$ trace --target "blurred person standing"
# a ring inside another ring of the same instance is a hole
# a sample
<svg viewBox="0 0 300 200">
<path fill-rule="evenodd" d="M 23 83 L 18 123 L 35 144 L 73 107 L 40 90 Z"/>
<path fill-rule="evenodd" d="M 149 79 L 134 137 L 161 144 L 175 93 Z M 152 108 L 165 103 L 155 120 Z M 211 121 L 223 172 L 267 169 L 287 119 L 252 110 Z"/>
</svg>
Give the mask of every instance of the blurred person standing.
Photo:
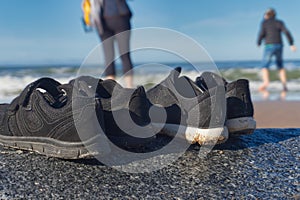
<svg viewBox="0 0 300 200">
<path fill-rule="evenodd" d="M 107 79 L 116 79 L 115 61 L 115 55 L 114 42 L 117 41 L 120 57 L 122 62 L 123 70 L 125 80 L 127 87 L 133 87 L 133 72 L 132 70 L 133 66 L 130 55 L 130 35 L 131 25 L 130 20 L 132 16 L 132 13 L 130 9 L 125 0 L 83 0 L 82 6 L 86 2 L 84 1 L 89 1 L 91 6 L 91 22 L 96 29 L 98 34 L 100 38 L 103 43 L 103 48 L 104 52 L 106 69 L 105 70 L 105 74 Z"/>
<path fill-rule="evenodd" d="M 269 68 L 274 55 L 276 59 L 276 63 L 280 80 L 283 86 L 283 90 L 284 94 L 287 90 L 287 82 L 286 71 L 283 65 L 283 44 L 281 35 L 283 32 L 286 36 L 290 45 L 291 51 L 296 51 L 296 46 L 294 45 L 294 41 L 291 34 L 285 25 L 283 21 L 276 19 L 276 11 L 271 8 L 266 11 L 264 15 L 264 19 L 261 25 L 260 31 L 258 37 L 257 44 L 259 47 L 264 39 L 265 46 L 263 58 L 262 63 L 262 76 L 263 82 L 259 88 L 259 92 L 260 91 L 265 93 L 270 81 L 269 78 Z"/>
</svg>

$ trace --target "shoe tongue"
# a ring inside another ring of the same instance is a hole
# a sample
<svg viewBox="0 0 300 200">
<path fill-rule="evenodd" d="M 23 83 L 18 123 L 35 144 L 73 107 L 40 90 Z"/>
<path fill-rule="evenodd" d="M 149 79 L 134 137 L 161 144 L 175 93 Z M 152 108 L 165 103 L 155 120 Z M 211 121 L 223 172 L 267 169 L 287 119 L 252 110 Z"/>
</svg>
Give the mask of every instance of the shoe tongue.
<svg viewBox="0 0 300 200">
<path fill-rule="evenodd" d="M 146 93 L 144 87 L 143 86 L 139 86 L 133 93 L 131 96 L 131 99 L 137 96 L 141 96 L 139 97 L 143 96 L 141 97 L 146 97 Z"/>
<path fill-rule="evenodd" d="M 109 79 L 108 79 L 98 83 L 97 90 L 98 95 L 99 95 L 104 98 L 109 98 L 114 94 L 118 93 L 118 92 L 123 90 L 123 87 L 116 82 L 116 81 Z"/>
<path fill-rule="evenodd" d="M 90 86 L 87 82 L 83 81 L 78 81 L 77 86 L 78 87 L 74 87 L 75 91 L 76 89 L 77 91 L 80 96 L 91 97 L 95 97 L 96 95 L 96 90 L 94 90 L 92 86 Z"/>
<path fill-rule="evenodd" d="M 197 77 L 196 81 L 196 85 L 197 83 L 198 87 L 203 88 L 206 90 L 213 88 L 217 86 L 225 86 L 227 83 L 225 79 L 218 75 L 214 73 L 210 72 L 205 72 L 199 77 Z"/>
<path fill-rule="evenodd" d="M 202 93 L 204 91 L 200 91 L 196 84 L 191 80 L 188 77 L 184 76 L 179 77 L 181 73 L 182 69 L 181 67 L 178 67 L 171 71 L 171 72 L 169 77 L 173 83 L 176 91 L 181 95 L 188 98 L 192 98 Z"/>
<path fill-rule="evenodd" d="M 181 67 L 177 67 L 171 71 L 169 77 L 170 78 L 172 79 L 170 80 L 176 81 L 174 80 L 178 79 L 181 73 L 181 69 L 182 71 Z"/>
<path fill-rule="evenodd" d="M 150 102 L 147 97 L 146 92 L 143 86 L 139 86 L 132 94 L 129 101 L 129 110 L 133 113 L 134 113 L 131 117 L 135 123 L 141 126 L 143 126 L 147 124 L 151 121 L 148 114 L 150 107 Z"/>
<path fill-rule="evenodd" d="M 179 78 L 174 82 L 175 87 L 179 94 L 183 96 L 184 97 L 189 98 L 193 98 L 203 93 L 203 91 L 199 90 L 199 89 L 196 84 L 194 84 L 192 80 L 185 76 L 183 76 Z"/>
<path fill-rule="evenodd" d="M 61 85 L 60 88 L 64 90 L 66 92 L 67 96 L 71 97 L 72 95 L 76 95 L 88 97 L 95 97 L 96 93 L 95 89 L 93 89 L 93 87 L 89 85 L 86 81 L 78 79 L 74 79 L 76 80 L 72 80 L 67 84 Z"/>
</svg>

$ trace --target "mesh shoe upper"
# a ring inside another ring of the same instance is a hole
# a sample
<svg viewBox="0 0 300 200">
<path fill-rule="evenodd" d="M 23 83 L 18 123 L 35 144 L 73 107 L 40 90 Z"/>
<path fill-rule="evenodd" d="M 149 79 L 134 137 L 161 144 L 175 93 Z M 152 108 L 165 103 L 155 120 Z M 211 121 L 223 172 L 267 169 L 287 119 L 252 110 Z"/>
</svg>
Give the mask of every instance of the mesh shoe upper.
<svg viewBox="0 0 300 200">
<path fill-rule="evenodd" d="M 227 100 L 227 104 L 228 108 L 227 117 L 229 119 L 243 117 L 253 117 L 254 113 L 253 104 L 251 98 L 249 87 L 249 81 L 244 79 L 240 79 L 238 80 L 230 83 L 226 85 L 227 90 L 226 94 Z"/>
<path fill-rule="evenodd" d="M 91 125 L 91 121 L 96 126 L 99 122 L 104 129 L 102 109 L 98 109 L 97 116 L 100 121 L 96 120 L 95 122 L 91 113 L 94 113 L 96 107 L 100 108 L 101 106 L 100 102 L 93 98 L 82 95 L 72 95 L 72 91 L 77 89 L 68 84 L 62 85 L 53 79 L 47 78 L 42 78 L 28 85 L 18 97 L 14 99 L 10 105 L 1 105 L 7 109 L 1 111 L 1 118 L 0 134 L 8 136 L 37 137 L 45 137 L 67 142 L 80 142 L 83 140 L 87 140 L 93 137 L 97 134 Z M 87 130 L 87 134 L 82 137 L 79 137 L 74 121 Z M 77 105 L 75 107 L 71 105 Z"/>
<path fill-rule="evenodd" d="M 236 81 L 229 83 L 227 83 L 225 79 L 214 73 L 210 72 L 205 72 L 199 77 L 197 77 L 196 82 L 197 85 L 204 86 L 204 88 L 209 89 L 215 87 L 219 85 L 225 85 L 226 89 L 227 111 L 227 119 L 237 118 L 244 117 L 253 117 L 254 112 L 249 87 L 249 81 L 245 79 L 240 79 Z"/>
<path fill-rule="evenodd" d="M 147 91 L 147 95 L 150 100 L 152 104 L 158 104 L 166 109 L 167 115 L 167 119 L 166 123 L 172 123 L 185 125 L 195 127 L 201 128 L 218 127 L 223 127 L 225 119 L 226 108 L 224 105 L 224 88 L 220 87 L 212 90 L 208 90 L 204 91 L 200 88 L 192 81 L 188 77 L 182 76 L 180 77 L 181 68 L 175 68 L 166 79 L 156 86 L 151 89 Z"/>
<path fill-rule="evenodd" d="M 132 143 L 132 146 L 138 145 L 141 145 L 150 141 L 154 138 L 152 134 L 148 139 L 146 132 L 144 137 L 140 137 L 140 135 L 147 131 L 138 128 L 146 128 L 150 123 L 150 119 L 148 114 L 150 106 L 150 104 L 145 91 L 143 87 L 139 87 L 135 89 L 124 88 L 115 81 L 113 80 L 101 80 L 88 76 L 83 76 L 71 81 L 75 82 L 84 82 L 88 85 L 87 87 L 94 91 L 90 95 L 98 97 L 101 102 L 102 107 L 104 116 L 105 126 L 105 133 L 110 140 L 119 146 L 131 146 L 129 143 Z"/>
</svg>

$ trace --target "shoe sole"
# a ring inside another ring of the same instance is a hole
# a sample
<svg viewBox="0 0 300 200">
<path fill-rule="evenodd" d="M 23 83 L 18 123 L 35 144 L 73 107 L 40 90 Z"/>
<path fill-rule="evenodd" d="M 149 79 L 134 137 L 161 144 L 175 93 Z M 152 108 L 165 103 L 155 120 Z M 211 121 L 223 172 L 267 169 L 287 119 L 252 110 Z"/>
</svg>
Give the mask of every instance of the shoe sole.
<svg viewBox="0 0 300 200">
<path fill-rule="evenodd" d="M 226 123 L 225 123 L 228 129 L 230 134 L 232 135 L 236 135 L 236 136 L 249 134 L 253 133 L 256 128 L 256 121 L 252 118 L 254 117 L 240 117 L 242 118 L 238 118 L 227 120 Z"/>
<path fill-rule="evenodd" d="M 190 143 L 192 144 L 197 143 L 201 145 L 206 144 L 219 144 L 223 143 L 227 140 L 229 136 L 227 127 L 225 126 L 223 127 L 204 129 L 179 125 L 173 124 L 164 124 L 154 123 L 153 125 L 154 127 L 159 128 L 163 127 L 160 133 L 171 137 L 179 137 L 186 140 Z"/>
<path fill-rule="evenodd" d="M 84 142 L 65 142 L 57 140 L 51 138 L 39 137 L 16 137 L 4 136 L 0 135 L 0 142 L 3 146 L 12 148 L 17 149 L 32 151 L 36 152 L 40 154 L 45 155 L 49 157 L 54 157 L 64 159 L 75 159 L 90 158 L 100 154 L 104 155 L 110 153 L 110 148 L 106 142 L 98 135 Z"/>
</svg>

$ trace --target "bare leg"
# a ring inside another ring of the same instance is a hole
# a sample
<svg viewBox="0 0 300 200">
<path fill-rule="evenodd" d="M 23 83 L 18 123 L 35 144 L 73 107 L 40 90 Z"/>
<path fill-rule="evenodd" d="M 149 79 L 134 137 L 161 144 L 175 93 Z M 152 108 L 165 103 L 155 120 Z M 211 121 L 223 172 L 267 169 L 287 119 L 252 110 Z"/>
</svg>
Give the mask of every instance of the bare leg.
<svg viewBox="0 0 300 200">
<path fill-rule="evenodd" d="M 267 68 L 263 68 L 262 70 L 262 74 L 263 84 L 259 87 L 259 91 L 265 91 L 269 84 L 269 72 Z"/>
<path fill-rule="evenodd" d="M 133 67 L 130 55 L 130 36 L 131 32 L 129 30 L 124 32 L 123 32 L 120 34 L 116 35 L 116 39 L 118 43 L 119 50 L 121 61 L 122 61 L 124 78 L 126 85 L 128 88 L 132 88 L 133 86 Z"/>
<path fill-rule="evenodd" d="M 107 75 L 105 79 L 109 79 L 114 80 L 116 79 L 114 75 L 108 75 L 108 77 Z"/>
<path fill-rule="evenodd" d="M 115 68 L 115 64 L 114 60 L 115 60 L 114 38 L 110 32 L 107 32 L 107 34 L 102 36 L 101 40 L 103 41 L 102 43 L 105 59 L 105 68 L 106 66 L 104 73 L 106 77 L 106 79 L 111 79 L 115 80 L 115 75 L 116 73 Z"/>
<path fill-rule="evenodd" d="M 286 95 L 287 92 L 283 90 L 280 95 L 280 99 L 283 100 L 287 99 L 286 98 L 287 93 Z"/>
<path fill-rule="evenodd" d="M 126 84 L 126 87 L 131 88 L 133 88 L 133 75 L 125 75 L 124 79 Z"/>
<path fill-rule="evenodd" d="M 270 94 L 268 90 L 265 90 L 261 91 L 261 92 L 264 100 L 268 100 L 270 95 Z"/>
<path fill-rule="evenodd" d="M 281 82 L 283 86 L 283 91 L 287 91 L 288 90 L 287 87 L 287 81 L 286 70 L 283 68 L 279 70 L 279 77 Z"/>
</svg>

